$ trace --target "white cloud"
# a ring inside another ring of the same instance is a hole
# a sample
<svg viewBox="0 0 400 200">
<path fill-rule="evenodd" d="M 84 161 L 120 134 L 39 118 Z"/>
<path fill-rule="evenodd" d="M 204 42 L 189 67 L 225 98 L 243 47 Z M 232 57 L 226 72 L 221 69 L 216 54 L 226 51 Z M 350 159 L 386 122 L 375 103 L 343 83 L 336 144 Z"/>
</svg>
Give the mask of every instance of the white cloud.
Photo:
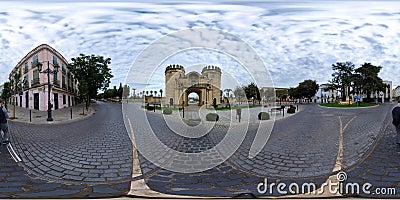
<svg viewBox="0 0 400 200">
<path fill-rule="evenodd" d="M 367 62 L 383 66 L 381 77 L 386 80 L 392 80 L 395 85 L 399 85 L 400 64 L 398 58 L 400 54 L 400 13 L 395 9 L 400 7 L 400 3 L 391 1 L 385 2 L 342 1 L 338 2 L 312 1 L 285 3 L 269 2 L 256 2 L 246 3 L 238 1 L 213 3 L 193 2 L 176 3 L 168 2 L 135 3 L 127 2 L 102 2 L 98 3 L 88 2 L 26 2 L 1 2 L 0 15 L 0 82 L 6 81 L 9 73 L 18 61 L 33 48 L 42 43 L 47 43 L 59 51 L 68 59 L 79 55 L 79 53 L 104 55 L 112 58 L 113 84 L 117 85 L 123 82 L 135 58 L 144 48 L 164 35 L 186 28 L 203 27 L 220 29 L 235 35 L 250 44 L 261 57 L 270 71 L 277 86 L 294 86 L 305 79 L 312 79 L 326 83 L 330 78 L 332 64 L 337 61 L 352 61 L 358 65 Z M 229 63 L 223 56 L 210 58 L 200 54 L 196 57 L 191 54 L 188 62 L 181 60 L 171 60 L 171 62 L 190 65 L 198 63 L 220 64 Z M 161 87 L 164 81 L 161 73 L 155 80 L 152 87 Z M 245 81 L 241 76 L 233 77 Z"/>
</svg>

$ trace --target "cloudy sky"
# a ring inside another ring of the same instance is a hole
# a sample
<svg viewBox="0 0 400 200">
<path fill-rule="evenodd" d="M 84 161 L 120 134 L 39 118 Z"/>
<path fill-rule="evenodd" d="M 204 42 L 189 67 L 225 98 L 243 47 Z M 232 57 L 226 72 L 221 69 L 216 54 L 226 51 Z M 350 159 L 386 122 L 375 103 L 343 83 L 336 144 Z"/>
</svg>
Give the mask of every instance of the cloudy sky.
<svg viewBox="0 0 400 200">
<path fill-rule="evenodd" d="M 113 84 L 125 83 L 127 75 L 140 52 L 163 36 L 187 28 L 209 28 L 221 30 L 234 35 L 252 47 L 265 63 L 275 85 L 279 87 L 293 87 L 305 79 L 313 79 L 320 83 L 324 83 L 331 79 L 331 65 L 338 61 L 351 61 L 358 65 L 367 62 L 384 67 L 379 75 L 385 80 L 392 80 L 394 87 L 400 84 L 400 58 L 400 3 L 393 1 L 289 1 L 284 2 L 274 1 L 214 1 L 210 3 L 203 1 L 152 1 L 125 2 L 96 1 L 60 1 L 56 2 L 0 1 L 0 83 L 7 81 L 9 73 L 22 57 L 35 47 L 43 43 L 47 43 L 56 49 L 69 60 L 81 53 L 103 55 L 112 59 Z M 192 69 L 199 69 L 204 64 L 224 65 L 223 69 L 227 71 L 225 80 L 232 79 L 242 84 L 252 80 L 234 75 L 233 67 L 238 65 L 234 58 L 229 58 L 220 52 L 201 50 L 194 52 L 189 50 L 175 54 L 160 64 L 159 75 L 152 79 L 150 87 L 162 87 L 163 80 L 163 67 L 171 63 L 181 64 L 185 66 L 198 66 Z M 138 90 L 145 83 L 129 80 Z M 231 87 L 227 81 L 223 81 L 223 88 Z M 142 73 L 149 73 L 146 68 Z"/>
</svg>

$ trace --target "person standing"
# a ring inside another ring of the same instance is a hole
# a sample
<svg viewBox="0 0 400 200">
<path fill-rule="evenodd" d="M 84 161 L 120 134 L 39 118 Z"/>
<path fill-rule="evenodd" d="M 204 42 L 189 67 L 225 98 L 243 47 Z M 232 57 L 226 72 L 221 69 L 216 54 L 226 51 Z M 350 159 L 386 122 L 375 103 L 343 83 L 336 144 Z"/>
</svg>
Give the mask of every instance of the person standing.
<svg viewBox="0 0 400 200">
<path fill-rule="evenodd" d="M 1 144 L 2 144 L 6 145 L 10 143 L 9 138 L 9 132 L 8 127 L 7 120 L 9 117 L 7 111 L 4 106 L 4 100 L 0 100 L 0 125 L 1 131 L 4 133 L 1 136 Z"/>
<path fill-rule="evenodd" d="M 398 104 L 397 106 L 393 108 L 392 113 L 392 119 L 393 119 L 392 123 L 396 128 L 396 143 L 400 145 L 400 100 L 398 100 Z"/>
</svg>

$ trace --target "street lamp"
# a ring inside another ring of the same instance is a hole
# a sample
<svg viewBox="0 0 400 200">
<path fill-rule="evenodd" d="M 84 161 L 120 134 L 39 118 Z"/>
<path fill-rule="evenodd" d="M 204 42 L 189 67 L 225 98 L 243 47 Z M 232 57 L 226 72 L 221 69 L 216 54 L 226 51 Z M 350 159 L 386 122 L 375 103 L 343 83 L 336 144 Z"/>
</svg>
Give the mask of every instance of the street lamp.
<svg viewBox="0 0 400 200">
<path fill-rule="evenodd" d="M 57 64 L 53 64 L 53 70 L 51 70 L 49 66 L 50 66 L 49 61 L 47 61 L 47 69 L 43 70 L 42 68 L 42 64 L 43 63 L 37 62 L 35 66 L 38 68 L 39 73 L 43 73 L 47 74 L 48 84 L 48 108 L 47 113 L 48 111 L 48 116 L 47 121 L 53 121 L 51 107 L 52 107 L 50 99 L 51 92 L 50 94 L 51 89 L 50 78 L 50 74 L 56 74 L 58 73 L 59 65 Z M 45 60 L 44 62 L 46 62 Z"/>
</svg>

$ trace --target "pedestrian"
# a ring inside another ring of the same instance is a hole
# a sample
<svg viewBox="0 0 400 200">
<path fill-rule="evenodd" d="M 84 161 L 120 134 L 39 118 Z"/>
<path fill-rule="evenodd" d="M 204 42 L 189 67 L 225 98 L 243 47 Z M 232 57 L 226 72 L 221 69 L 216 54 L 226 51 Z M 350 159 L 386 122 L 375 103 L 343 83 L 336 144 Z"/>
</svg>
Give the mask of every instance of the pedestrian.
<svg viewBox="0 0 400 200">
<path fill-rule="evenodd" d="M 393 124 L 396 128 L 396 143 L 400 145 L 400 99 L 398 100 L 398 104 L 397 106 L 393 108 L 392 113 L 392 117 L 393 121 L 392 122 Z"/>
<path fill-rule="evenodd" d="M 8 127 L 7 120 L 9 117 L 7 113 L 7 111 L 4 106 L 4 100 L 0 100 L 0 123 L 1 131 L 4 133 L 1 136 L 1 144 L 6 145 L 10 143 L 9 138 L 9 132 Z"/>
</svg>

